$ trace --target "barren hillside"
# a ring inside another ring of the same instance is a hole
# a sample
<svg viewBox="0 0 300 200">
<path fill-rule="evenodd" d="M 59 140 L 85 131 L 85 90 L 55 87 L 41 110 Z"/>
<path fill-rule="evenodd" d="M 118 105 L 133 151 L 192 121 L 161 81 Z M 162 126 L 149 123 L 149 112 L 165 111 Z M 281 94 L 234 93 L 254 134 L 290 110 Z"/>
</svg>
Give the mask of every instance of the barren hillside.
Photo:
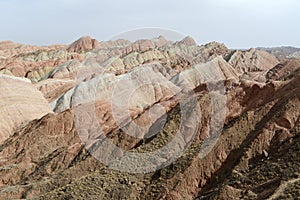
<svg viewBox="0 0 300 200">
<path fill-rule="evenodd" d="M 244 50 L 230 50 L 223 44 L 213 42 L 200 46 L 189 36 L 180 41 L 169 41 L 162 36 L 152 39 L 146 39 L 133 42 L 121 39 L 114 41 L 98 41 L 89 37 L 83 37 L 69 45 L 56 45 L 44 47 L 17 44 L 10 41 L 0 42 L 0 199 L 177 199 L 295 199 L 300 197 L 300 164 L 298 156 L 300 152 L 300 60 L 285 54 L 275 56 L 263 50 L 254 49 Z"/>
</svg>

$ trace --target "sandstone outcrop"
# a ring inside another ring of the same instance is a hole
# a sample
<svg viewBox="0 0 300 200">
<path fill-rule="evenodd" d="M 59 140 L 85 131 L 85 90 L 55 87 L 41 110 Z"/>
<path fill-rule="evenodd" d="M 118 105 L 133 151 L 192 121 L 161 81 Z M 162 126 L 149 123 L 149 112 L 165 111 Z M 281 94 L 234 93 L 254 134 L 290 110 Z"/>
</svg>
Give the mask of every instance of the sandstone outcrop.
<svg viewBox="0 0 300 200">
<path fill-rule="evenodd" d="M 67 49 L 68 52 L 77 52 L 79 53 L 92 50 L 98 46 L 99 46 L 99 42 L 95 39 L 90 38 L 92 37 L 86 36 L 79 39 L 70 45 Z"/>
<path fill-rule="evenodd" d="M 228 61 L 236 70 L 240 75 L 245 75 L 245 78 L 249 76 L 249 79 L 257 79 L 258 76 L 267 71 L 279 63 L 278 59 L 272 55 L 266 52 L 253 49 L 248 50 L 250 51 L 237 51 L 233 52 Z"/>
<path fill-rule="evenodd" d="M 27 123 L 32 120 L 40 118 L 48 113 L 52 112 L 49 105 L 45 100 L 42 94 L 30 83 L 30 80 L 23 78 L 19 78 L 11 76 L 4 75 L 0 75 L 0 94 L 1 100 L 0 113 L 1 117 L 0 130 L 1 133 L 0 138 L 0 143 L 12 135 L 15 130 L 24 123 Z"/>
<path fill-rule="evenodd" d="M 268 71 L 266 75 L 267 79 L 276 80 L 284 80 L 289 79 L 298 74 L 299 74 L 299 70 L 300 60 L 295 59 L 291 59 L 291 60 L 284 61 L 280 63 Z"/>
</svg>

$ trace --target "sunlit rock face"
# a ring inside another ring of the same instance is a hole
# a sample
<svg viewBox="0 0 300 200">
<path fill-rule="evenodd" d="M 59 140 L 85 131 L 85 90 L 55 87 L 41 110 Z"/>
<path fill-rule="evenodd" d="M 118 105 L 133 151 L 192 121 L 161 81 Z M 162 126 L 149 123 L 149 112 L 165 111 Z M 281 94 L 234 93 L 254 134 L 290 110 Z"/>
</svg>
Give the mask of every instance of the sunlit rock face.
<svg viewBox="0 0 300 200">
<path fill-rule="evenodd" d="M 15 77 L 6 75 L 0 75 L 0 97 L 1 101 L 0 112 L 0 121 L 1 119 L 0 128 L 0 142 L 2 142 L 6 139 L 13 134 L 13 133 L 18 127 L 24 123 L 28 123 L 34 119 L 38 119 L 47 114 L 52 112 L 48 103 L 43 96 L 42 93 L 35 88 L 28 79 Z"/>
</svg>

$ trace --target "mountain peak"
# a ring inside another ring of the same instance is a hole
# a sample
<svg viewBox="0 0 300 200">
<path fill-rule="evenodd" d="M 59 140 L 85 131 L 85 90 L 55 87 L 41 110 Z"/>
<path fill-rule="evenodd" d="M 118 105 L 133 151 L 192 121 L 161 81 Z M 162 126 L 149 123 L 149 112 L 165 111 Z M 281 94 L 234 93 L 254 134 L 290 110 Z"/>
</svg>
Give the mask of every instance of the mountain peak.
<svg viewBox="0 0 300 200">
<path fill-rule="evenodd" d="M 83 36 L 71 44 L 67 49 L 68 52 L 83 52 L 87 51 L 92 50 L 98 46 L 99 46 L 99 42 L 95 39 L 94 39 L 89 36 Z"/>
<path fill-rule="evenodd" d="M 196 45 L 196 44 L 195 40 L 191 37 L 189 36 L 187 36 L 181 40 L 180 43 L 183 44 L 190 46 L 195 45 Z"/>
</svg>

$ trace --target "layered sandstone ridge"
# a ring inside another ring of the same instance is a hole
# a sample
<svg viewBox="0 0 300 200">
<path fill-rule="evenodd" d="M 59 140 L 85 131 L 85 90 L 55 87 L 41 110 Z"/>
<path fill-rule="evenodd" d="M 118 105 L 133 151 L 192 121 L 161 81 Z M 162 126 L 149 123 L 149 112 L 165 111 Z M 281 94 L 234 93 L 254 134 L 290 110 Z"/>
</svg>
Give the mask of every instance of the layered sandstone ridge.
<svg viewBox="0 0 300 200">
<path fill-rule="evenodd" d="M 92 37 L 86 36 L 79 39 L 70 45 L 67 49 L 68 52 L 83 52 L 92 50 L 98 46 L 99 46 L 99 42 L 95 39 L 90 38 Z"/>
<path fill-rule="evenodd" d="M 1 133 L 0 138 L 0 144 L 11 135 L 22 123 L 26 123 L 34 119 L 38 119 L 47 114 L 52 112 L 48 103 L 44 98 L 42 94 L 31 84 L 30 80 L 23 78 L 19 78 L 11 76 L 4 75 L 0 75 L 0 97 L 1 101 L 0 112 L 0 120 L 1 118 L 0 129 Z"/>
</svg>

